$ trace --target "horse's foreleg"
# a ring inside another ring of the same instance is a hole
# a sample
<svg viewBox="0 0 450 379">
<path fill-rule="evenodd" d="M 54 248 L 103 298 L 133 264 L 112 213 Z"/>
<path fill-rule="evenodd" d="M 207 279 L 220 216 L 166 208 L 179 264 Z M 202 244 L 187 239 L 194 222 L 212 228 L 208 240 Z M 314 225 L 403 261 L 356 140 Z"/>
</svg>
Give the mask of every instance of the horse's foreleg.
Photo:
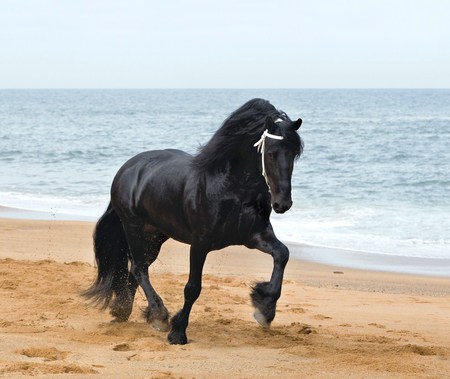
<svg viewBox="0 0 450 379">
<path fill-rule="evenodd" d="M 193 305 L 200 295 L 202 284 L 202 274 L 203 268 L 208 251 L 204 249 L 196 247 L 192 244 L 190 251 L 190 269 L 189 278 L 184 290 L 184 303 L 183 308 L 171 319 L 171 330 L 168 336 L 168 339 L 171 344 L 186 344 L 187 342 L 186 330 L 188 325 L 190 312 Z"/>
<path fill-rule="evenodd" d="M 270 254 L 273 258 L 274 265 L 270 281 L 257 283 L 253 288 L 251 295 L 252 303 L 255 308 L 255 312 L 254 317 L 258 323 L 264 327 L 269 327 L 275 316 L 276 310 L 276 304 L 281 294 L 282 283 L 285 267 L 289 259 L 289 251 L 287 247 L 277 239 L 271 227 L 269 227 L 265 232 L 255 235 L 248 247 L 258 249 L 263 252 Z"/>
</svg>

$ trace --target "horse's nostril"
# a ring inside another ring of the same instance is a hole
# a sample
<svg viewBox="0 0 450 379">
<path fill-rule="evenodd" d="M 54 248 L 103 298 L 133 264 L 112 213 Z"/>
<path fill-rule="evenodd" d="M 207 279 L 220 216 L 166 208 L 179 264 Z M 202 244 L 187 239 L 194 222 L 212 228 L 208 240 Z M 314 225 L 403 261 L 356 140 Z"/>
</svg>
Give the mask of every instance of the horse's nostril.
<svg viewBox="0 0 450 379">
<path fill-rule="evenodd" d="M 290 209 L 292 205 L 292 201 L 288 201 L 290 202 L 274 202 L 272 205 L 273 210 L 277 213 L 283 213 Z"/>
</svg>

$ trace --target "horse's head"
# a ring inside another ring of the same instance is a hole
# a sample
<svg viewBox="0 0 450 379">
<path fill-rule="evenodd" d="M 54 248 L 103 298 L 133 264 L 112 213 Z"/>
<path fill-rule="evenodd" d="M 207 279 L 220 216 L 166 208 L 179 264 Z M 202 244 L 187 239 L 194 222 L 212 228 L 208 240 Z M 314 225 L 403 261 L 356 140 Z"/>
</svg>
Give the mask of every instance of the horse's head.
<svg viewBox="0 0 450 379">
<path fill-rule="evenodd" d="M 301 140 L 296 131 L 300 128 L 302 122 L 301 118 L 293 122 L 288 119 L 283 119 L 279 118 L 274 121 L 271 117 L 267 117 L 265 123 L 265 130 L 259 142 L 255 144 L 262 155 L 262 173 L 265 178 L 271 194 L 271 201 L 272 207 L 276 213 L 283 213 L 290 209 L 292 205 L 291 188 L 291 180 L 293 169 L 295 159 L 299 157 L 302 151 L 303 145 Z"/>
</svg>

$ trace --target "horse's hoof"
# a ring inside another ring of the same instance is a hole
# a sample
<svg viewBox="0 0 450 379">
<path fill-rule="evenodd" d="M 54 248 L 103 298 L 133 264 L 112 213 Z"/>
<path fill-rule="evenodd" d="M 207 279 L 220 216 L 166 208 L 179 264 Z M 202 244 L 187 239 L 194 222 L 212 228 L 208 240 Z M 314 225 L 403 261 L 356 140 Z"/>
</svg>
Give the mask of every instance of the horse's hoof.
<svg viewBox="0 0 450 379">
<path fill-rule="evenodd" d="M 151 323 L 152 327 L 156 330 L 162 332 L 167 332 L 170 330 L 170 326 L 167 320 L 164 321 L 160 320 L 153 320 Z"/>
<path fill-rule="evenodd" d="M 112 322 L 115 323 L 120 323 L 128 321 L 129 317 L 131 313 L 130 311 L 125 311 L 119 308 L 118 308 L 111 310 L 110 314 L 114 317 L 113 318 Z"/>
<path fill-rule="evenodd" d="M 270 328 L 270 322 L 267 322 L 267 320 L 264 315 L 263 315 L 259 309 L 255 309 L 255 311 L 253 315 L 254 319 L 258 322 L 258 324 L 264 328 Z"/>
<path fill-rule="evenodd" d="M 170 332 L 168 336 L 168 340 L 170 344 L 179 345 L 183 345 L 187 344 L 187 337 L 185 333 L 175 332 Z"/>
<path fill-rule="evenodd" d="M 115 318 L 111 320 L 111 323 L 124 323 L 128 321 L 128 318 L 119 317 L 115 317 Z"/>
</svg>

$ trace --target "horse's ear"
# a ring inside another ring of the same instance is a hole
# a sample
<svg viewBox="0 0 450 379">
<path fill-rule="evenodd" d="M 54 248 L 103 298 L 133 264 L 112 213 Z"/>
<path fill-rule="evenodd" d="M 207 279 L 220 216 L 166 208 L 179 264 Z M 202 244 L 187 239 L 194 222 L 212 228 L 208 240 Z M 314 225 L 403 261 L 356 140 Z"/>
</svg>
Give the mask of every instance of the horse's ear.
<svg viewBox="0 0 450 379">
<path fill-rule="evenodd" d="M 292 128 L 293 126 L 294 130 L 298 130 L 302 124 L 302 120 L 300 117 L 298 120 L 292 123 Z"/>
<path fill-rule="evenodd" d="M 269 133 L 274 134 L 276 126 L 272 118 L 273 117 L 267 116 L 265 120 L 265 127 L 268 131 Z"/>
</svg>

